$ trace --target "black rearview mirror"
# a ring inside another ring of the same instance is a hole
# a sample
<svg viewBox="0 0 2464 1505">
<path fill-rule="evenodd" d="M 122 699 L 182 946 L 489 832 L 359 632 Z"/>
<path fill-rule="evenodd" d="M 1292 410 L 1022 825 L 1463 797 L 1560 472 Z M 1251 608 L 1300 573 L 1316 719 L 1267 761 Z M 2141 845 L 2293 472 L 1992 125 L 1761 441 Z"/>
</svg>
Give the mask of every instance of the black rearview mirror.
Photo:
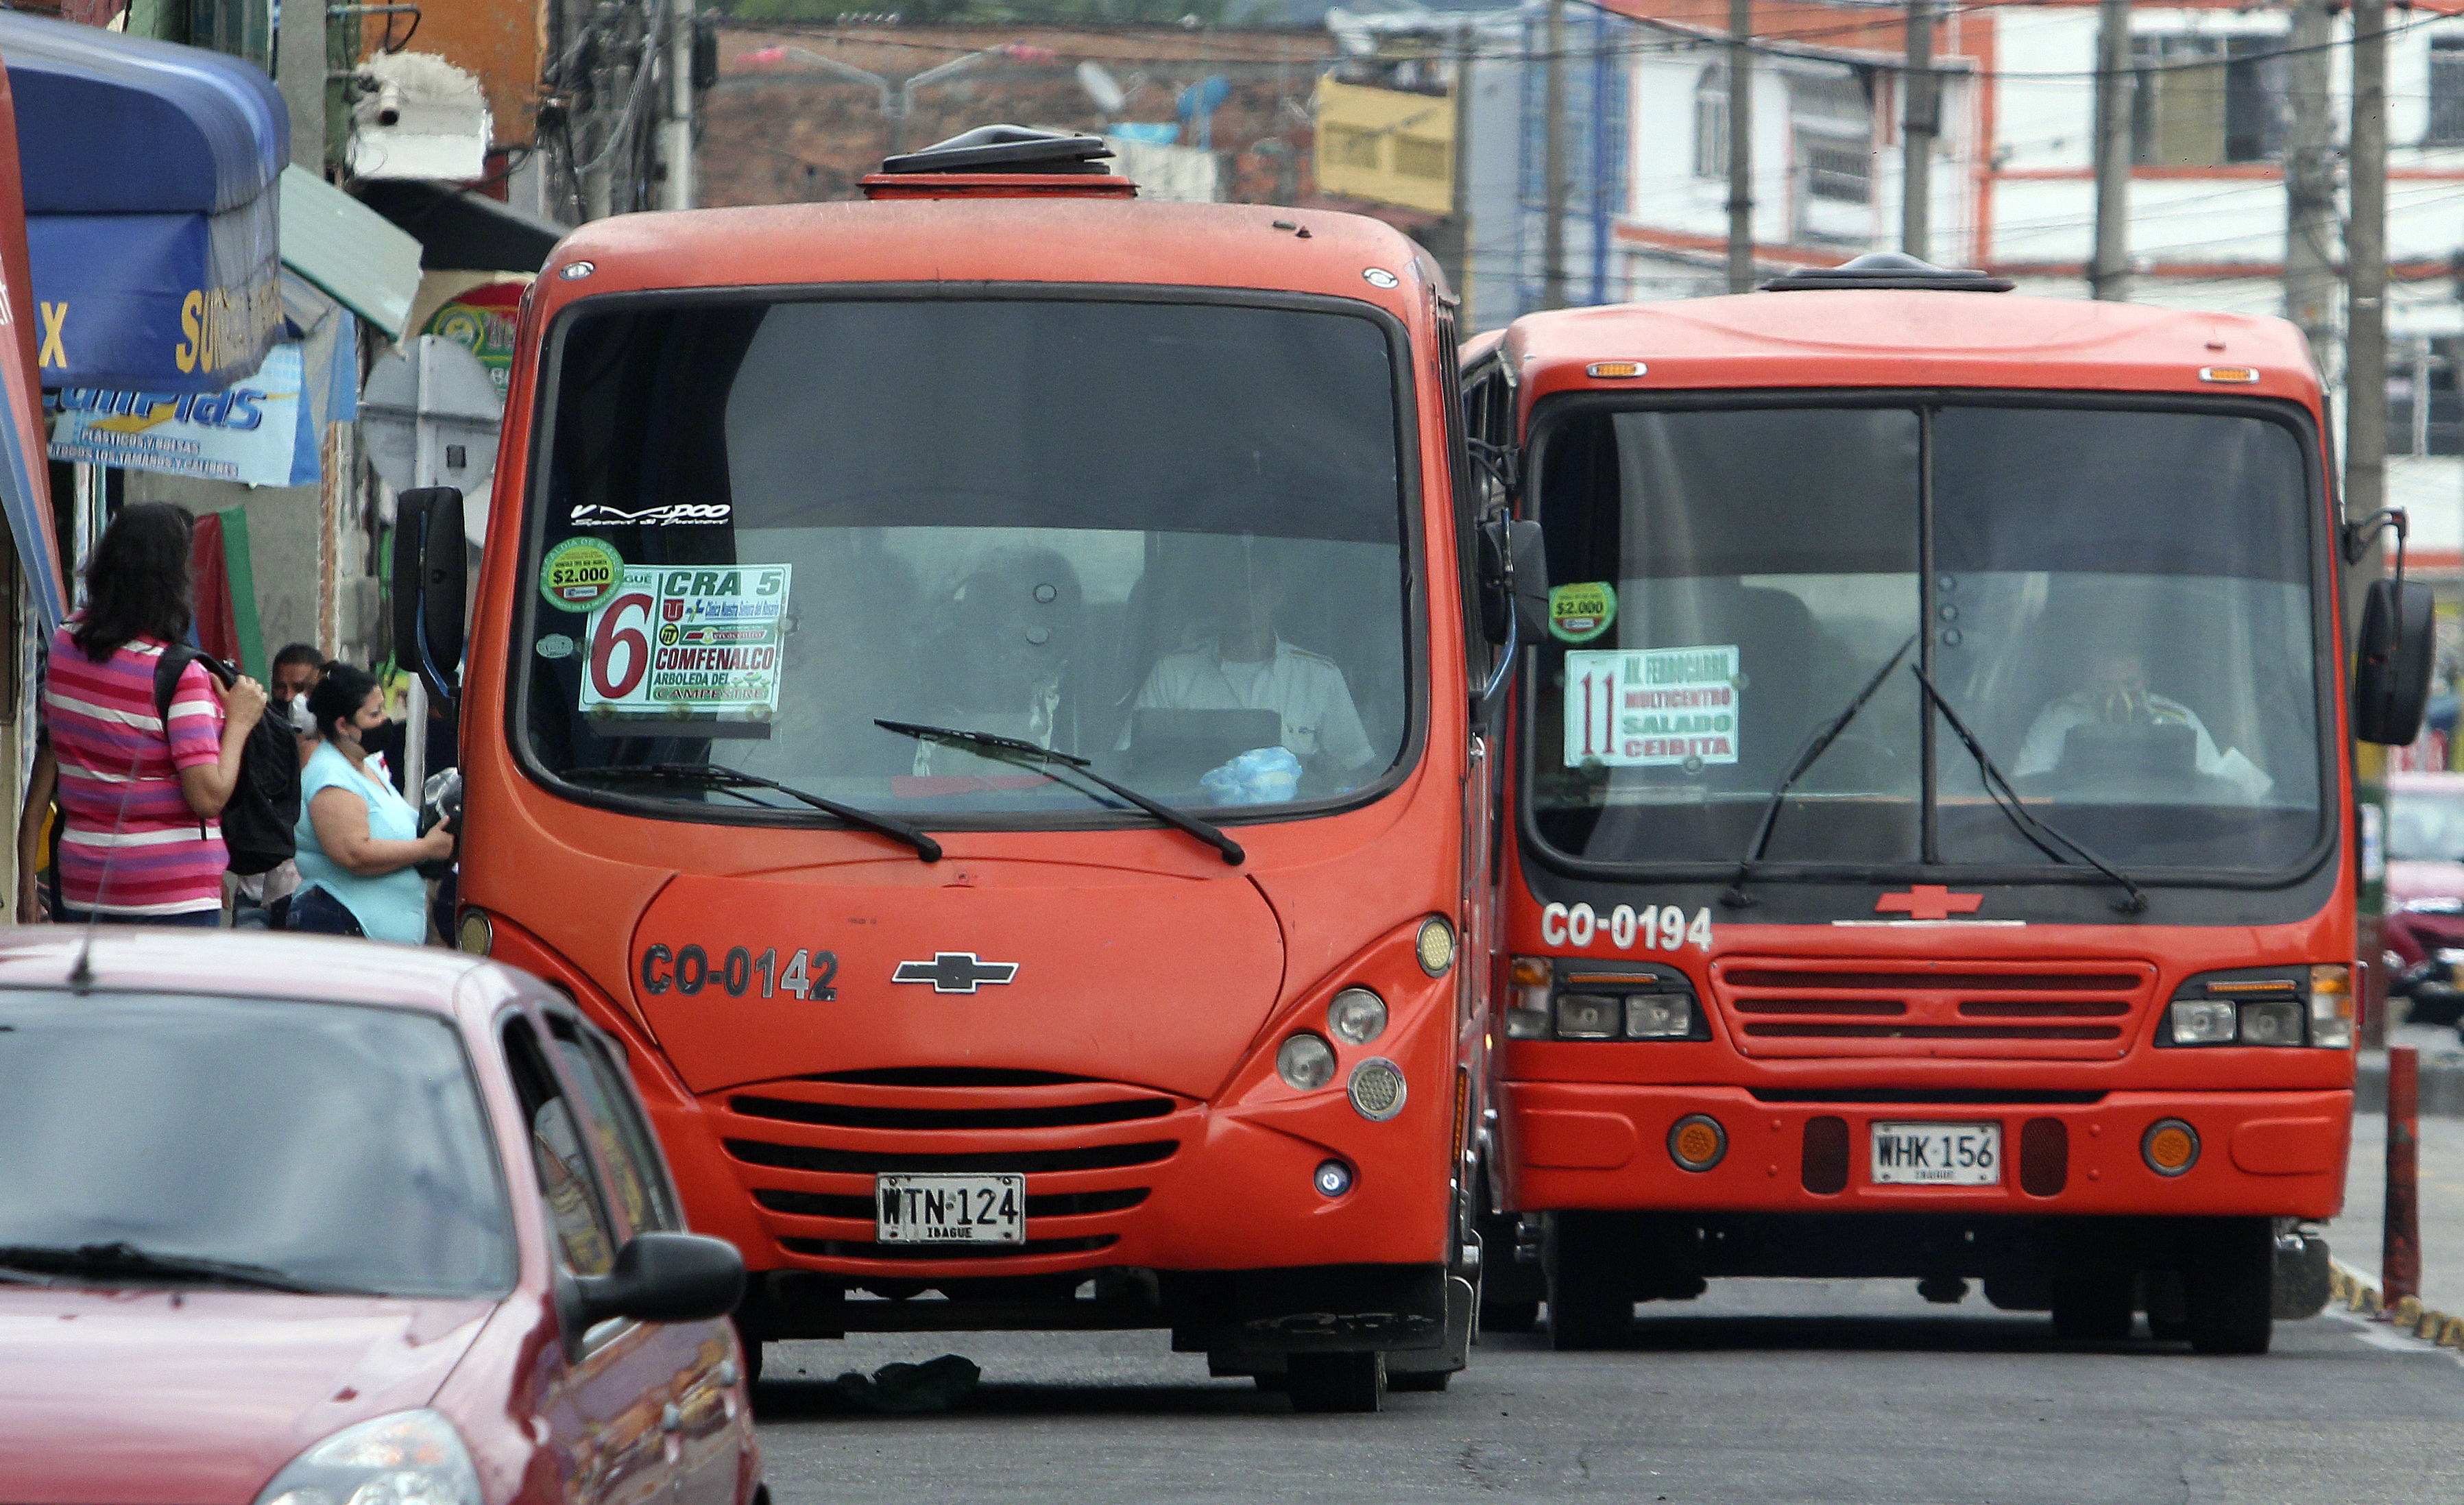
<svg viewBox="0 0 2464 1505">
<path fill-rule="evenodd" d="M 2431 588 L 2426 584 L 2397 578 L 2373 580 L 2368 586 L 2359 637 L 2359 653 L 2351 688 L 2352 735 L 2358 740 L 2388 745 L 2408 745 L 2418 738 L 2431 691 L 2434 655 L 2434 616 Z"/>
<path fill-rule="evenodd" d="M 399 662 L 422 675 L 431 693 L 450 700 L 458 696 L 458 673 L 463 654 L 468 562 L 461 491 L 451 486 L 411 489 L 398 495 L 392 574 L 395 653 Z"/>
<path fill-rule="evenodd" d="M 636 1234 L 618 1250 L 609 1273 L 604 1275 L 577 1277 L 583 1328 L 615 1317 L 648 1322 L 680 1322 L 713 1320 L 732 1314 L 741 1299 L 746 1278 L 742 1256 L 733 1245 L 721 1239 L 674 1231 L 648 1231 Z"/>
<path fill-rule="evenodd" d="M 1547 635 L 1549 588 L 1541 525 L 1498 515 L 1483 523 L 1479 532 L 1478 583 L 1482 631 L 1489 642 L 1503 644 L 1517 636 L 1527 643 L 1539 641 Z"/>
</svg>

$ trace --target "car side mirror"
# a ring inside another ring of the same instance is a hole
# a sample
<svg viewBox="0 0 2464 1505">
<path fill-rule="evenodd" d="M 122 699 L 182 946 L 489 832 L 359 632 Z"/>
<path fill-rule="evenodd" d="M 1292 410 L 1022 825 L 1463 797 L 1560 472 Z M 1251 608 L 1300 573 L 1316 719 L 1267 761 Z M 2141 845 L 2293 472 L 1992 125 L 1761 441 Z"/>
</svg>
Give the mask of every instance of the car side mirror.
<svg viewBox="0 0 2464 1505">
<path fill-rule="evenodd" d="M 449 700 L 457 697 L 459 667 L 463 658 L 468 564 L 462 492 L 452 486 L 407 490 L 398 496 L 392 575 L 394 637 L 397 661 L 421 675 L 432 694 Z"/>
<path fill-rule="evenodd" d="M 1509 519 L 1501 514 L 1483 523 L 1479 532 L 1478 583 L 1483 633 L 1490 642 L 1503 645 L 1518 635 L 1526 642 L 1537 642 L 1547 637 L 1549 590 L 1543 535 L 1538 522 Z"/>
<path fill-rule="evenodd" d="M 581 1330 L 609 1318 L 624 1317 L 646 1322 L 682 1322 L 711 1320 L 731 1315 L 741 1301 L 746 1280 L 743 1258 L 735 1246 L 719 1238 L 671 1231 L 649 1231 L 637 1234 L 618 1250 L 608 1274 L 576 1277 Z"/>
<path fill-rule="evenodd" d="M 2431 692 L 2434 658 L 2434 613 L 2431 588 L 2426 584 L 2397 578 L 2374 580 L 2368 585 L 2359 636 L 2359 653 L 2351 689 L 2352 733 L 2357 740 L 2388 745 L 2408 745 L 2418 738 Z"/>
</svg>

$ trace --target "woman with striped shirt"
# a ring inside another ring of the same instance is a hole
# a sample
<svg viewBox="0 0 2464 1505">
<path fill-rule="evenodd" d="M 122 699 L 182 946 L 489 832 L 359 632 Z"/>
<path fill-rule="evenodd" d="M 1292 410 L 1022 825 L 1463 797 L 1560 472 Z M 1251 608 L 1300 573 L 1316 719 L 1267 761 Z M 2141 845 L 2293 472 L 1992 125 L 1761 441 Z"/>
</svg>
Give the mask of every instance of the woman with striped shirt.
<svg viewBox="0 0 2464 1505">
<path fill-rule="evenodd" d="M 186 638 L 191 626 L 190 519 L 169 502 L 139 502 L 124 507 L 105 529 L 86 568 L 87 605 L 55 634 L 40 700 L 42 740 L 29 795 L 55 785 L 61 816 L 59 873 L 63 921 L 215 926 L 220 920 L 227 853 L 216 820 L 235 788 L 247 736 L 265 710 L 265 691 L 244 675 L 227 689 L 200 661 L 185 666 L 165 717 L 158 712 L 154 680 L 164 648 Z M 32 914 L 31 874 L 20 874 L 20 915 Z M 30 800 L 28 820 L 41 818 Z"/>
</svg>

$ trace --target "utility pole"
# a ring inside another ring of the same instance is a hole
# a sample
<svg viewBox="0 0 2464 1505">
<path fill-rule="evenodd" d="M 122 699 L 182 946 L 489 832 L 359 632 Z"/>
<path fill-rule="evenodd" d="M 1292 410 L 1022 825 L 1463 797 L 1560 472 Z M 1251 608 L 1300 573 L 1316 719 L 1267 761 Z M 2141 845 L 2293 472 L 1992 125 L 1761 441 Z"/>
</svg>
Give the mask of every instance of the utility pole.
<svg viewBox="0 0 2464 1505">
<path fill-rule="evenodd" d="M 658 207 L 666 210 L 693 209 L 695 195 L 693 149 L 693 56 L 695 37 L 693 0 L 666 0 L 665 79 L 663 119 L 659 127 L 659 155 L 663 170 Z"/>
<path fill-rule="evenodd" d="M 2106 300 L 2127 300 L 2129 295 L 2127 206 L 2131 150 L 2131 92 L 2133 81 L 2129 67 L 2129 0 L 2100 0 L 2097 75 L 2095 92 L 2096 240 L 2089 277 L 2092 298 Z"/>
<path fill-rule="evenodd" d="M 1565 92 L 1565 0 L 1549 0 L 1546 12 L 1546 55 L 1544 100 L 1544 188 L 1545 220 L 1542 239 L 1544 309 L 1558 309 L 1566 306 L 1564 226 L 1568 196 L 1566 147 L 1564 136 Z"/>
<path fill-rule="evenodd" d="M 1934 21 L 1933 0 L 1909 0 L 1906 21 L 1905 62 L 1903 76 L 1903 252 L 1921 260 L 1929 260 L 1930 168 L 1939 123 L 1939 90 L 1932 58 Z"/>
<path fill-rule="evenodd" d="M 288 148 L 290 162 L 321 178 L 326 167 L 327 20 L 323 0 L 306 0 L 282 10 L 275 56 L 277 85 L 287 107 L 292 131 Z"/>
<path fill-rule="evenodd" d="M 2331 347 L 2335 327 L 2332 300 L 2335 275 L 2329 248 L 2336 211 L 2332 128 L 2329 113 L 2331 23 L 2328 0 L 2296 0 L 2289 40 L 2286 81 L 2291 110 L 2285 151 L 2287 219 L 2284 288 L 2284 315 L 2306 334 L 2314 358 L 2332 380 Z"/>
<path fill-rule="evenodd" d="M 1727 291 L 1734 295 L 1752 291 L 1755 272 L 1751 182 L 1752 153 L 1751 92 L 1751 0 L 1729 0 L 1729 39 L 1727 45 L 1728 218 L 1727 255 Z"/>
<path fill-rule="evenodd" d="M 617 23 L 617 7 L 608 0 L 599 0 L 592 22 L 597 33 L 591 53 L 590 106 L 584 139 L 582 189 L 585 221 L 607 217 L 612 211 L 613 134 L 623 112 L 616 75 L 616 55 L 627 42 Z"/>
<path fill-rule="evenodd" d="M 1457 25 L 1453 83 L 1453 134 L 1450 159 L 1452 217 L 1456 254 L 1454 266 L 1448 269 L 1453 290 L 1460 302 L 1459 321 L 1461 328 L 1472 329 L 1472 267 L 1473 225 L 1469 185 L 1468 154 L 1471 138 L 1471 84 L 1475 33 L 1468 21 Z"/>
<path fill-rule="evenodd" d="M 2386 189 L 2387 186 L 2386 64 L 2387 0 L 2355 0 L 2352 11 L 2349 198 L 2346 248 L 2347 258 L 2345 502 L 2348 517 L 2365 517 L 2385 506 L 2386 402 Z"/>
</svg>

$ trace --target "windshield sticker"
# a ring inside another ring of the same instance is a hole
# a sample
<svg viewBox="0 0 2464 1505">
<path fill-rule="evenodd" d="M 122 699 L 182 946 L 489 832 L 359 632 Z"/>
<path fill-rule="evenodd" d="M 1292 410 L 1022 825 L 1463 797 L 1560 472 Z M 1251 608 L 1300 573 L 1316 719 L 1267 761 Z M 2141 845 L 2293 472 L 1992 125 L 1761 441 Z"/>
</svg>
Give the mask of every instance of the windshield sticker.
<svg viewBox="0 0 2464 1505">
<path fill-rule="evenodd" d="M 580 696 L 581 709 L 599 719 L 647 716 L 767 721 L 777 709 L 791 565 L 626 566 L 613 598 L 591 614 L 584 638 L 589 650 Z"/>
<path fill-rule="evenodd" d="M 591 613 L 615 593 L 627 565 L 614 546 L 595 538 L 576 537 L 557 544 L 544 556 L 539 585 L 548 605 L 563 611 Z"/>
<path fill-rule="evenodd" d="M 1604 582 L 1554 586 L 1549 594 L 1551 633 L 1563 642 L 1585 642 L 1600 636 L 1615 622 L 1617 603 L 1614 586 Z"/>
<path fill-rule="evenodd" d="M 561 633 L 551 633 L 540 636 L 535 646 L 535 651 L 540 657 L 552 660 L 561 660 L 572 655 L 578 646 L 571 636 Z"/>
<path fill-rule="evenodd" d="M 1709 764 L 1736 764 L 1738 698 L 1742 685 L 1737 646 L 1722 645 L 1641 651 L 1572 651 L 1566 654 L 1564 760 L 1566 766 L 1677 766 L 1693 773 Z"/>
<path fill-rule="evenodd" d="M 573 526 L 606 526 L 725 524 L 732 520 L 732 503 L 677 503 L 657 504 L 633 511 L 602 504 L 579 504 L 570 509 L 569 520 Z"/>
</svg>

